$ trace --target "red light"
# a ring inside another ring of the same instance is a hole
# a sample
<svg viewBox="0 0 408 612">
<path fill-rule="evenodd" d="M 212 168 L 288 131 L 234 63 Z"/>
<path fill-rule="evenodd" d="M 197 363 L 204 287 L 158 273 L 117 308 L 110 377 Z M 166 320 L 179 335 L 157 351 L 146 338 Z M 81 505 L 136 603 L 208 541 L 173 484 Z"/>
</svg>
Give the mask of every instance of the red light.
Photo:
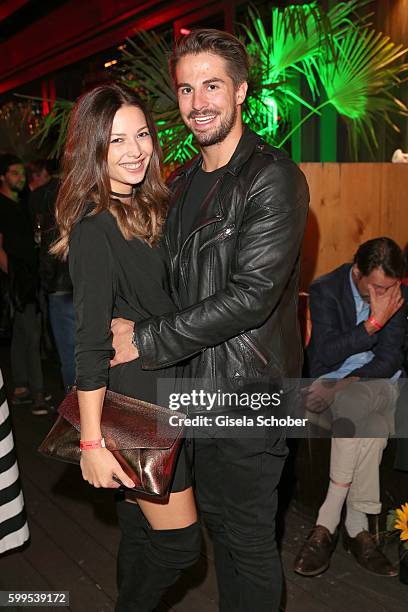
<svg viewBox="0 0 408 612">
<path fill-rule="evenodd" d="M 187 35 L 191 33 L 191 30 L 185 28 L 181 28 L 180 30 L 180 34 L 183 35 Z"/>
<path fill-rule="evenodd" d="M 46 79 L 42 79 L 41 85 L 42 101 L 42 114 L 43 116 L 47 116 L 49 114 L 50 110 L 49 100 L 48 83 Z"/>
</svg>

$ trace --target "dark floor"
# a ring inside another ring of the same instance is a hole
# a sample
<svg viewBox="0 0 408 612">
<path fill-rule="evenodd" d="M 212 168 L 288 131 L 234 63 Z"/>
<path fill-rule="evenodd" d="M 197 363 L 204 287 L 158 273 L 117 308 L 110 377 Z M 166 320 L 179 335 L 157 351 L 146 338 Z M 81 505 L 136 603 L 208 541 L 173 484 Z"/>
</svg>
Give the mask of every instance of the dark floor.
<svg viewBox="0 0 408 612">
<path fill-rule="evenodd" d="M 70 592 L 70 609 L 74 612 L 110 612 L 114 610 L 115 592 L 115 553 L 119 542 L 111 491 L 94 490 L 81 480 L 78 468 L 44 458 L 35 451 L 53 421 L 52 416 L 34 417 L 22 406 L 12 411 L 22 481 L 32 541 L 23 551 L 9 553 L 0 559 L 0 590 L 18 589 L 63 590 Z M 364 571 L 344 551 L 340 542 L 333 557 L 330 569 L 321 577 L 309 579 L 296 575 L 292 570 L 294 557 L 312 522 L 292 508 L 285 513 L 282 555 L 286 578 L 284 610 L 288 612 L 403 612 L 408 610 L 408 587 L 399 583 L 398 578 L 379 578 Z M 181 612 L 215 612 L 217 608 L 217 594 L 211 545 L 207 537 L 201 559 L 166 596 L 166 603 L 159 609 Z M 56 365 L 48 361 L 47 369 L 48 385 L 56 397 L 60 392 Z M 386 544 L 386 552 L 395 562 L 397 553 L 395 540 Z M 0 356 L 4 377 L 8 377 L 5 350 L 1 349 Z"/>
</svg>

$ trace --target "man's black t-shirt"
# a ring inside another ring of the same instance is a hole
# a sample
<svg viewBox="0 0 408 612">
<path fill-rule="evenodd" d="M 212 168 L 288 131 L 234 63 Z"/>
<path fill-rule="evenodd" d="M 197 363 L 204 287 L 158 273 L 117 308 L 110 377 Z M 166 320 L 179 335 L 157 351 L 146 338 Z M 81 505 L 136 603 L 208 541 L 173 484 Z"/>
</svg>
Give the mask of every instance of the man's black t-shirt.
<svg viewBox="0 0 408 612">
<path fill-rule="evenodd" d="M 22 310 L 26 304 L 35 302 L 38 283 L 38 260 L 35 246 L 32 222 L 24 203 L 14 201 L 0 193 L 0 233 L 3 239 L 3 247 L 8 257 L 8 276 L 10 295 L 16 308 Z"/>
<path fill-rule="evenodd" d="M 182 211 L 182 235 L 183 241 L 187 238 L 193 227 L 202 203 L 219 178 L 225 173 L 227 166 L 224 166 L 211 172 L 205 172 L 201 167 L 197 169 L 192 179 L 183 204 Z"/>
<path fill-rule="evenodd" d="M 7 197 L 0 193 L 0 233 L 3 237 L 3 247 L 8 256 L 12 256 L 30 263 L 36 262 L 36 257 L 33 228 L 31 220 L 28 211 L 23 203 L 18 201 L 17 202 Z"/>
</svg>

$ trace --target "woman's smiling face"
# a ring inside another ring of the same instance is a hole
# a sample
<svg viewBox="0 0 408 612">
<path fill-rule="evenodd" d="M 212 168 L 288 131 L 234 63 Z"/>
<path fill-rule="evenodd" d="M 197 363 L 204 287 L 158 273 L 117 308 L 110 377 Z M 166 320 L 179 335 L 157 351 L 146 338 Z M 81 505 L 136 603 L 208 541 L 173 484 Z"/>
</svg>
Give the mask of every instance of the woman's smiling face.
<svg viewBox="0 0 408 612">
<path fill-rule="evenodd" d="M 111 190 L 119 193 L 128 194 L 133 186 L 141 182 L 144 178 L 153 152 L 153 144 L 144 113 L 138 106 L 123 105 L 116 113 L 113 121 L 107 160 Z"/>
</svg>

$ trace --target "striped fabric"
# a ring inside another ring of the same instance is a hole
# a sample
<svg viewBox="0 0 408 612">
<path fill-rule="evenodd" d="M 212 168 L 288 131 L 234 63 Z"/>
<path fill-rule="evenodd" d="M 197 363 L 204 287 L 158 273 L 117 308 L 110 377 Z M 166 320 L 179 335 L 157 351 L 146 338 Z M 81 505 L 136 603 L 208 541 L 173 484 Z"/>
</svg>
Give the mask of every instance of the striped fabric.
<svg viewBox="0 0 408 612">
<path fill-rule="evenodd" d="M 24 502 L 20 484 L 17 460 L 15 452 L 9 412 L 1 372 L 0 373 L 0 494 L 0 555 L 8 550 L 21 546 L 29 537 L 29 530 L 24 509 Z"/>
</svg>

